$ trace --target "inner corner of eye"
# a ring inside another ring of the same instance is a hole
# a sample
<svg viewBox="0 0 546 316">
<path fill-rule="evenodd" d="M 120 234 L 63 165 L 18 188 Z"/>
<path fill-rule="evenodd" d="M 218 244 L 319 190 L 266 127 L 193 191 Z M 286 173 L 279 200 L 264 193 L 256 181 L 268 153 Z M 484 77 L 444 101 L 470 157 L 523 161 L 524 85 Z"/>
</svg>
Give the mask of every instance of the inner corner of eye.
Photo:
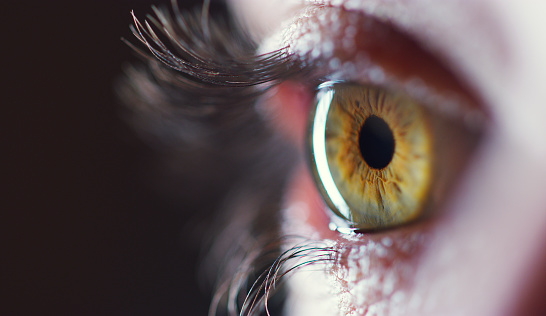
<svg viewBox="0 0 546 316">
<path fill-rule="evenodd" d="M 402 225 L 417 219 L 422 216 L 436 178 L 434 174 L 437 167 L 437 151 L 435 139 L 436 131 L 435 117 L 420 104 L 409 97 L 380 87 L 347 83 L 333 83 L 320 86 L 316 99 L 316 106 L 311 115 L 308 140 L 312 173 L 321 195 L 332 211 L 357 229 L 364 231 L 387 228 Z"/>
</svg>

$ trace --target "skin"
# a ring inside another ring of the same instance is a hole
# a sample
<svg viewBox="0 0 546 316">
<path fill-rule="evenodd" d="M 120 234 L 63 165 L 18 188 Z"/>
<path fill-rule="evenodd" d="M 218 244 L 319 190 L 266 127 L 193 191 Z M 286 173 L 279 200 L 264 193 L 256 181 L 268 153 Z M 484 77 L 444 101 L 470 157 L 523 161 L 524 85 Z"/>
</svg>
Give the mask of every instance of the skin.
<svg viewBox="0 0 546 316">
<path fill-rule="evenodd" d="M 366 0 L 345 1 L 332 1 L 331 5 L 365 13 L 391 23 L 429 51 L 448 68 L 478 98 L 481 109 L 489 115 L 490 122 L 484 136 L 456 187 L 452 189 L 437 216 L 406 226 L 377 233 L 348 236 L 328 229 L 329 217 L 304 164 L 295 172 L 286 194 L 284 216 L 286 233 L 296 233 L 317 240 L 341 250 L 334 263 L 306 278 L 303 272 L 296 273 L 288 282 L 291 290 L 287 314 L 343 315 L 516 315 L 546 314 L 546 306 L 542 299 L 546 293 L 546 248 L 543 243 L 546 238 L 546 123 L 546 90 L 543 86 L 546 80 L 546 44 L 544 40 L 546 3 L 484 0 L 474 1 L 395 0 L 391 1 Z M 288 44 L 297 48 L 299 35 L 288 40 L 275 36 L 282 28 L 289 29 L 294 20 L 309 3 L 293 0 L 275 1 L 231 0 L 231 7 L 249 26 L 258 42 L 270 49 Z M 276 115 L 272 121 L 274 127 L 302 150 L 311 97 L 295 83 L 287 83 L 279 86 L 277 95 L 268 101 Z M 399 66 L 386 72 L 396 78 Z M 326 35 L 330 28 L 319 26 L 319 30 Z M 319 23 L 311 19 L 304 23 Z"/>
</svg>

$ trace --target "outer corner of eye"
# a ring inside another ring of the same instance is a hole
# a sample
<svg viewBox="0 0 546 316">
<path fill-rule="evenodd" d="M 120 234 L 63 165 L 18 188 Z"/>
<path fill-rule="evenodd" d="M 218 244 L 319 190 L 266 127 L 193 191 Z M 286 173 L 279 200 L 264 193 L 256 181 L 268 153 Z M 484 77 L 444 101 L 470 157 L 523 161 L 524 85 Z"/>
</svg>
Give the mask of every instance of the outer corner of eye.
<svg viewBox="0 0 546 316">
<path fill-rule="evenodd" d="M 444 171 L 453 169 L 454 159 L 445 155 L 452 155 L 453 149 L 445 150 L 446 144 L 459 142 L 453 138 L 473 137 L 464 133 L 452 133 L 453 126 L 445 123 L 445 119 L 405 94 L 375 86 L 346 83 L 333 83 L 319 87 L 316 100 L 316 108 L 311 114 L 309 130 L 309 141 L 310 163 L 315 181 L 323 198 L 334 213 L 356 229 L 371 230 L 390 228 L 406 224 L 423 217 L 431 206 L 435 207 L 438 201 L 431 201 L 443 195 L 437 190 L 448 187 L 445 182 L 452 181 L 456 173 Z M 457 149 L 466 152 L 468 148 Z"/>
</svg>

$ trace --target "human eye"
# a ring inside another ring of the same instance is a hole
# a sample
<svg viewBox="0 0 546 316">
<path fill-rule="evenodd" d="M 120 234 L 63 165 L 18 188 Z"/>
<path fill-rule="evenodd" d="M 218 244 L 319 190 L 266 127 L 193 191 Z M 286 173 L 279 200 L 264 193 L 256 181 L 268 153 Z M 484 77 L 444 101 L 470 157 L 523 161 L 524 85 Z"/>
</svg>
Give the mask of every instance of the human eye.
<svg viewBox="0 0 546 316">
<path fill-rule="evenodd" d="M 493 222 L 496 232 L 504 221 L 495 220 L 490 206 L 480 208 L 481 197 L 470 194 L 491 187 L 491 180 L 499 169 L 487 165 L 500 131 L 498 123 L 483 100 L 492 95 L 483 92 L 485 85 L 475 73 L 474 81 L 465 80 L 474 68 L 464 67 L 466 59 L 437 46 L 424 26 L 413 28 L 399 9 L 399 24 L 391 23 L 388 4 L 370 10 L 365 2 L 347 2 L 345 6 L 332 3 L 298 5 L 289 10 L 296 18 L 277 34 L 258 38 L 260 55 L 248 54 L 254 47 L 248 45 L 243 49 L 224 38 L 218 42 L 199 39 L 214 29 L 200 28 L 202 21 L 185 14 L 181 36 L 161 14 L 156 24 L 178 47 L 181 59 L 160 43 L 151 29 L 137 22 L 137 35 L 165 65 L 175 70 L 175 76 L 159 66 L 155 73 L 156 80 L 164 80 L 159 86 L 182 90 L 179 94 L 185 102 L 198 100 L 181 119 L 187 125 L 207 123 L 208 137 L 199 146 L 244 163 L 237 189 L 228 194 L 231 207 L 226 207 L 229 221 L 224 216 L 217 249 L 235 243 L 241 267 L 227 270 L 231 277 L 221 287 L 228 298 L 229 313 L 236 314 L 240 303 L 245 314 L 253 314 L 267 303 L 274 286 L 282 279 L 288 282 L 286 313 L 296 315 L 313 313 L 320 314 L 430 314 L 455 308 L 452 300 L 437 297 L 441 291 L 448 297 L 467 298 L 463 287 L 457 287 L 459 279 L 490 280 L 489 274 L 467 272 L 465 264 L 449 265 L 451 261 L 480 257 L 468 247 L 484 240 L 484 229 L 477 229 Z M 246 299 L 240 292 L 250 271 L 259 266 L 266 266 L 263 274 L 258 273 Z M 384 152 L 386 157 L 370 157 L 368 151 L 376 136 L 387 136 L 373 152 Z M 187 141 L 195 140 L 192 129 L 181 134 Z M 484 303 L 470 300 L 461 310 Z M 368 175 L 383 182 L 362 180 Z M 264 252 L 274 257 L 269 266 Z M 483 56 L 475 56 L 489 66 Z"/>
<path fill-rule="evenodd" d="M 308 128 L 308 150 L 310 158 L 310 172 L 303 166 L 293 183 L 291 199 L 284 213 L 286 222 L 298 225 L 287 225 L 286 233 L 318 237 L 335 249 L 336 256 L 331 268 L 336 276 L 344 281 L 336 299 L 346 301 L 341 313 L 349 313 L 351 308 L 372 308 L 382 314 L 405 300 L 411 300 L 412 293 L 403 291 L 412 281 L 411 274 L 418 270 L 415 264 L 432 239 L 432 234 L 460 175 L 465 173 L 466 163 L 472 156 L 487 125 L 487 117 L 483 106 L 446 66 L 410 38 L 370 16 L 335 8 L 314 8 L 313 14 L 304 13 L 305 17 L 297 19 L 294 34 L 284 35 L 293 41 L 291 48 L 307 63 L 315 65 L 324 74 L 311 91 L 315 98 L 311 106 Z M 374 116 L 387 126 L 386 139 L 374 152 L 385 150 L 387 157 L 379 162 L 368 161 L 362 141 L 366 120 Z M 294 280 L 295 292 L 313 293 L 321 286 Z M 295 105 L 282 92 L 277 104 Z M 343 46 L 344 35 L 349 27 L 353 43 Z M 336 16 L 338 31 L 330 25 L 332 16 Z M 399 160 L 395 159 L 395 150 L 406 150 L 400 153 Z M 411 182 L 400 188 L 398 180 Z M 390 133 L 408 136 L 395 139 Z M 403 125 L 409 130 L 402 132 L 398 129 Z M 398 123 L 394 117 L 409 121 Z"/>
<path fill-rule="evenodd" d="M 483 131 L 485 120 L 485 113 L 475 100 L 443 65 L 404 34 L 370 16 L 333 8 L 315 8 L 310 17 L 298 19 L 295 33 L 287 36 L 294 41 L 291 48 L 307 63 L 325 65 L 329 72 L 323 77 L 331 83 L 321 84 L 316 89 L 316 105 L 311 111 L 308 146 L 312 172 L 320 193 L 331 210 L 356 230 L 373 230 L 405 224 L 437 209 L 446 197 L 450 185 L 461 170 Z M 331 26 L 332 19 L 336 21 L 335 28 Z"/>
</svg>

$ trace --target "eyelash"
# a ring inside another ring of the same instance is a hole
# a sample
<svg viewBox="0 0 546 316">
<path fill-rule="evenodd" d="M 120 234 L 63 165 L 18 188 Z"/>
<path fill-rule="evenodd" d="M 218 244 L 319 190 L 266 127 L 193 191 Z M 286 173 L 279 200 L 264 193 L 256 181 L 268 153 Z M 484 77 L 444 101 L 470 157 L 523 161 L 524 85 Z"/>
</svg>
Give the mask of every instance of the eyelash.
<svg viewBox="0 0 546 316">
<path fill-rule="evenodd" d="M 154 136 L 154 141 L 187 151 L 198 150 L 228 162 L 237 173 L 232 172 L 230 181 L 236 189 L 226 188 L 224 206 L 211 216 L 215 219 L 208 230 L 218 232 L 206 247 L 210 249 L 204 261 L 218 263 L 207 272 L 217 273 L 221 269 L 209 314 L 214 316 L 226 297 L 225 307 L 230 315 L 251 315 L 259 312 L 261 307 L 271 308 L 270 297 L 286 274 L 298 268 L 313 264 L 334 262 L 338 252 L 335 248 L 292 237 L 298 244 L 282 253 L 280 241 L 290 237 L 278 235 L 279 227 L 271 222 L 271 214 L 279 215 L 281 194 L 296 155 L 294 150 L 270 132 L 254 109 L 256 102 L 278 83 L 288 80 L 308 80 L 313 68 L 288 55 L 286 49 L 256 56 L 256 45 L 234 20 L 224 17 L 210 19 L 199 12 L 180 12 L 173 0 L 173 14 L 168 9 L 152 7 L 156 17 L 147 16 L 147 21 L 141 23 L 133 13 L 134 25 L 130 26 L 134 36 L 148 49 L 148 53 L 123 39 L 146 63 L 147 67 L 127 68 L 125 80 L 118 87 L 118 93 L 127 105 L 137 129 Z M 255 276 L 255 270 L 264 272 Z M 228 246 L 221 241 L 230 241 Z M 249 196 L 256 198 L 249 202 Z M 256 240 L 251 246 L 249 240 Z"/>
</svg>

